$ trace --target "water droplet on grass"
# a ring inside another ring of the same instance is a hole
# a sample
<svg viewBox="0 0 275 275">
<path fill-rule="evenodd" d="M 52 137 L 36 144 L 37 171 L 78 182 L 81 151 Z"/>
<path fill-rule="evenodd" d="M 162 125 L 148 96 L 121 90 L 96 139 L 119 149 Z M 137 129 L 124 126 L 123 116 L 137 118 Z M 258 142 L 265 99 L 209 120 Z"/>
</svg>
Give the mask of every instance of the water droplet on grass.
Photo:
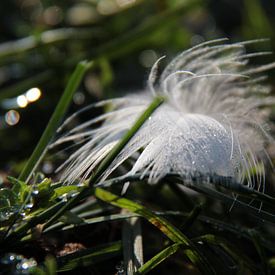
<svg viewBox="0 0 275 275">
<path fill-rule="evenodd" d="M 36 266 L 37 266 L 37 262 L 32 258 L 28 259 L 20 255 L 12 253 L 7 253 L 9 254 L 4 255 L 0 261 L 1 268 L 1 272 L 3 272 L 3 274 L 12 274 L 16 275 L 27 274 L 31 274 L 31 269 Z"/>
</svg>

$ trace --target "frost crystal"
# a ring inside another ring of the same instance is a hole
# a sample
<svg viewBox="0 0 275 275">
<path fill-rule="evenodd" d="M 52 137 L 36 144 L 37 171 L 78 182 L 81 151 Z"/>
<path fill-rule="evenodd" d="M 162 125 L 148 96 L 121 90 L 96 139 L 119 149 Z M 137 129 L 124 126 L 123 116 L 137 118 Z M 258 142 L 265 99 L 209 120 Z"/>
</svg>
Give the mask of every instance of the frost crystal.
<svg viewBox="0 0 275 275">
<path fill-rule="evenodd" d="M 265 143 L 271 140 L 267 132 L 264 128 L 266 116 L 262 110 L 263 106 L 274 104 L 274 98 L 267 96 L 270 88 L 259 83 L 266 78 L 258 74 L 274 67 L 274 63 L 254 68 L 246 66 L 250 58 L 260 55 L 267 54 L 267 52 L 245 53 L 245 44 L 259 42 L 259 40 L 232 44 L 222 44 L 223 39 L 203 43 L 183 52 L 168 64 L 160 76 L 156 75 L 159 61 L 153 66 L 150 74 L 146 91 L 141 94 L 132 95 L 99 103 L 100 106 L 111 103 L 113 107 L 112 111 L 90 120 L 72 130 L 58 140 L 57 144 L 72 140 L 83 143 L 69 158 L 62 166 L 63 172 L 62 177 L 65 182 L 71 183 L 78 179 L 86 179 L 121 138 L 150 103 L 156 94 L 164 95 L 167 101 L 158 108 L 124 148 L 104 174 L 101 181 L 105 179 L 127 159 L 132 158 L 134 162 L 129 174 L 133 175 L 137 173 L 149 175 L 149 182 L 155 182 L 171 172 L 188 177 L 198 172 L 209 175 L 213 174 L 232 177 L 241 183 L 246 182 L 250 188 L 264 188 L 264 179 L 263 160 L 267 158 L 264 147 Z M 94 129 L 93 125 L 102 123 L 100 127 Z"/>
</svg>

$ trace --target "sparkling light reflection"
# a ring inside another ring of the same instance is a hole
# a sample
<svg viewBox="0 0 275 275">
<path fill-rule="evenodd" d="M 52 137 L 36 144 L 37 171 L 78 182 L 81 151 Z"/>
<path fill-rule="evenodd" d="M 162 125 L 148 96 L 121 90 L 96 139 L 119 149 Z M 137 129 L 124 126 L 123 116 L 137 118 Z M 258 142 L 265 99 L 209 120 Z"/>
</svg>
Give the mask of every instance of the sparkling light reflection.
<svg viewBox="0 0 275 275">
<path fill-rule="evenodd" d="M 36 88 L 33 88 L 29 89 L 26 93 L 26 98 L 28 102 L 33 102 L 37 100 L 41 97 L 41 91 L 40 89 L 35 87 Z"/>
<path fill-rule="evenodd" d="M 21 95 L 17 97 L 17 104 L 20 108 L 24 108 L 28 105 L 28 101 L 25 95 Z"/>
</svg>

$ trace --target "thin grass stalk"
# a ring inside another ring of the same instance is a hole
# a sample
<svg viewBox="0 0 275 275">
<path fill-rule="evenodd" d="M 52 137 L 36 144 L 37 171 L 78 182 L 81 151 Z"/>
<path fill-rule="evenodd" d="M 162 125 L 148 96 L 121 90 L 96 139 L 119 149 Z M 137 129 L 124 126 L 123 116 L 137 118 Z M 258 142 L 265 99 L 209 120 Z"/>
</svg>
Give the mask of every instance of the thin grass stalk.
<svg viewBox="0 0 275 275">
<path fill-rule="evenodd" d="M 22 225 L 18 227 L 12 232 L 1 242 L 0 251 L 5 250 L 5 247 L 15 246 L 16 245 L 16 241 L 20 239 L 32 228 L 33 228 L 39 224 L 42 224 L 45 220 L 46 219 L 54 214 L 57 210 L 61 208 L 65 203 L 64 201 L 61 201 L 49 208 L 45 211 L 32 218 Z"/>
<path fill-rule="evenodd" d="M 99 180 L 103 173 L 109 166 L 116 157 L 130 140 L 150 116 L 164 101 L 164 97 L 155 97 L 155 98 L 145 111 L 139 117 L 134 124 L 125 134 L 121 139 L 114 147 L 104 160 L 100 164 L 96 171 L 90 179 L 87 187 L 83 187 L 79 194 L 69 200 L 67 204 L 58 211 L 45 223 L 44 228 L 48 227 L 60 217 L 68 210 L 72 208 L 75 204 L 93 193 L 95 191 L 91 188 L 89 188 Z"/>
<path fill-rule="evenodd" d="M 94 62 L 81 61 L 77 66 L 70 78 L 62 96 L 48 124 L 33 152 L 27 163 L 20 174 L 18 179 L 22 181 L 28 182 L 32 174 L 36 168 L 39 164 L 43 157 L 46 152 L 48 144 L 56 131 L 70 104 L 72 99 L 75 92 L 79 86 L 82 79 L 86 71 L 91 68 Z M 19 215 L 17 215 L 14 220 L 5 233 L 4 238 L 8 235 L 13 225 L 16 221 Z M 24 226 L 28 227 L 28 223 L 22 227 L 17 228 L 19 229 L 24 231 Z"/>
<path fill-rule="evenodd" d="M 261 209 L 259 212 L 259 209 L 240 200 L 235 200 L 227 194 L 221 192 L 217 189 L 221 187 L 230 192 L 233 192 L 240 195 L 245 198 L 257 200 L 258 201 L 273 206 L 275 198 L 268 195 L 252 189 L 240 184 L 230 177 L 225 177 L 216 175 L 212 176 L 204 175 L 194 175 L 191 180 L 189 179 L 180 178 L 178 174 L 172 173 L 168 173 L 166 177 L 161 180 L 165 182 L 173 180 L 189 188 L 213 198 L 217 199 L 229 205 L 232 205 L 233 201 L 236 206 L 243 208 L 247 210 L 252 214 L 258 216 L 262 219 L 265 219 L 274 223 L 275 219 L 275 214 Z M 106 187 L 110 186 L 114 184 L 122 184 L 126 182 L 136 182 L 140 181 L 141 174 L 134 175 L 126 175 L 109 180 L 103 182 L 97 185 L 97 187 Z M 150 176 L 148 175 L 144 175 L 143 180 Z"/>
<path fill-rule="evenodd" d="M 96 246 L 89 248 L 77 251 L 73 253 L 70 253 L 66 255 L 58 257 L 57 261 L 58 267 L 58 273 L 61 272 L 74 270 L 76 268 L 82 266 L 91 266 L 91 265 L 104 260 L 108 260 L 108 259 L 121 254 L 121 252 L 122 246 L 120 241 L 115 241 L 117 242 L 113 242 L 102 245 Z"/>
<path fill-rule="evenodd" d="M 27 163 L 19 176 L 19 180 L 28 182 L 32 174 L 40 162 L 44 155 L 47 149 L 48 144 L 54 135 L 71 102 L 72 99 L 75 92 L 79 86 L 86 71 L 91 68 L 94 63 L 90 62 L 82 61 L 77 66 L 75 70 L 71 76 L 63 94 L 49 122 L 38 143 Z"/>
<path fill-rule="evenodd" d="M 55 204 L 53 207 L 55 210 L 54 214 L 50 211 L 46 210 L 40 214 L 38 220 L 36 217 L 19 227 L 6 238 L 6 240 L 13 239 L 20 239 L 24 233 L 25 233 L 31 228 L 35 226 L 39 223 L 42 223 L 48 219 L 48 222 L 44 224 L 43 230 L 48 227 L 60 217 L 68 210 L 72 208 L 76 203 L 90 195 L 93 194 L 94 190 L 93 188 L 84 187 L 79 194 L 71 199 L 64 205 L 64 202 Z M 90 181 L 90 186 L 92 181 L 96 182 L 100 176 L 122 149 L 143 124 L 150 116 L 163 102 L 164 98 L 160 97 L 156 97 L 153 101 L 140 117 L 138 118 L 136 122 L 132 127 L 125 135 L 117 145 L 113 149 L 107 157 L 103 161 Z M 79 69 L 83 77 L 85 71 L 89 68 L 85 66 L 86 63 L 82 65 L 78 65 L 70 80 L 74 79 L 78 80 L 78 84 L 80 82 L 79 73 Z M 40 141 L 32 155 L 30 163 L 27 169 L 34 169 L 35 167 L 30 165 L 33 163 L 33 158 L 38 156 L 38 148 L 40 152 L 43 146 L 39 146 Z M 50 133 L 47 132 L 41 138 L 44 145 L 46 141 L 48 145 L 49 140 L 46 140 Z M 65 89 L 65 91 L 60 101 L 64 98 L 64 94 L 68 93 L 68 90 L 72 92 L 76 86 L 74 85 L 69 89 Z M 55 115 L 56 111 L 55 111 L 49 123 L 49 125 Z M 52 124 L 48 132 L 54 130 Z M 69 81 L 68 85 L 69 87 L 74 83 L 69 84 L 73 81 Z M 64 101 L 68 102 L 69 100 L 65 98 Z M 64 103 L 60 106 L 64 108 Z M 56 129 L 59 124 L 55 124 Z M 61 112 L 58 110 L 58 114 Z M 46 129 L 44 133 L 48 130 Z M 47 148 L 45 146 L 44 150 Z"/>
<path fill-rule="evenodd" d="M 146 262 L 143 266 L 141 266 L 135 274 L 138 275 L 142 275 L 146 274 L 152 270 L 162 262 L 168 258 L 172 255 L 176 253 L 182 245 L 183 244 L 176 243 L 166 248 L 157 254 L 152 258 Z"/>
<path fill-rule="evenodd" d="M 197 267 L 198 267 L 202 274 L 216 274 L 215 270 L 212 267 L 207 260 L 199 251 L 194 245 L 193 242 L 178 229 L 165 219 L 156 215 L 152 211 L 137 203 L 132 201 L 125 198 L 122 198 L 112 193 L 100 188 L 95 188 L 95 196 L 99 199 L 113 205 L 132 212 L 140 214 L 143 217 L 156 227 L 172 241 L 176 243 L 181 244 L 185 246 L 185 254 L 190 261 Z"/>
</svg>

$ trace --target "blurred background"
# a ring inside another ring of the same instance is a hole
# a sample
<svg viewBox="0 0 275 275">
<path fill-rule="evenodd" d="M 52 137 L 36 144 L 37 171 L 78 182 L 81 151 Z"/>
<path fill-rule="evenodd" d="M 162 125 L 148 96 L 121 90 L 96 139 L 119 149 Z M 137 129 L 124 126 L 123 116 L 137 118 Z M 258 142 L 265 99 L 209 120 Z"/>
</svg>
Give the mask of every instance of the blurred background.
<svg viewBox="0 0 275 275">
<path fill-rule="evenodd" d="M 163 55 L 171 57 L 191 46 L 214 38 L 229 37 L 231 42 L 259 38 L 270 38 L 268 42 L 257 45 L 257 50 L 275 50 L 274 28 L 275 18 L 275 2 L 268 0 L 212 0 L 205 1 L 191 0 L 59 0 L 10 0 L 0 2 L 0 183 L 7 173 L 17 175 L 30 155 L 41 135 L 62 93 L 69 77 L 78 62 L 84 59 L 91 60 L 96 57 L 98 61 L 96 69 L 87 74 L 81 86 L 75 95 L 69 112 L 71 113 L 86 105 L 104 98 L 116 97 L 126 93 L 135 91 L 144 87 L 150 68 L 157 58 Z M 41 171 L 47 175 L 53 172 L 54 166 L 49 156 L 42 164 Z M 252 59 L 258 64 L 275 61 L 274 55 Z M 269 83 L 273 86 L 272 71 Z"/>
</svg>

